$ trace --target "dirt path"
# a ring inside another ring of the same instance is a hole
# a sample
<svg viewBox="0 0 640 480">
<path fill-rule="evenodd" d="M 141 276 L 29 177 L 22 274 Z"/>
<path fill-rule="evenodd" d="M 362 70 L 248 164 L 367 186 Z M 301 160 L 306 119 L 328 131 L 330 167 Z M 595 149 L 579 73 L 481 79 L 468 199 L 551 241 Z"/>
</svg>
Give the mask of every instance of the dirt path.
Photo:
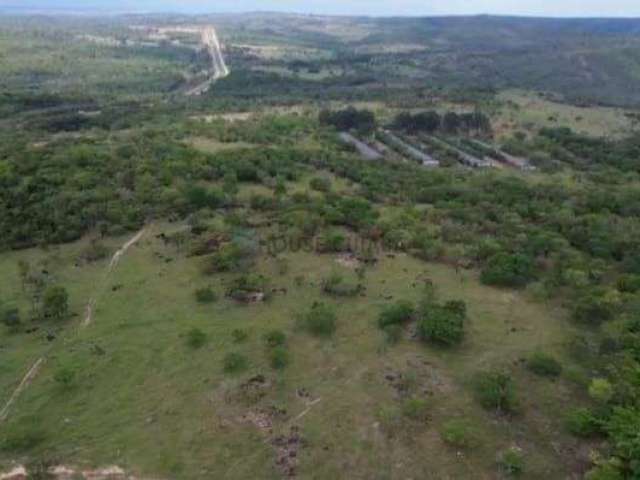
<svg viewBox="0 0 640 480">
<path fill-rule="evenodd" d="M 123 255 L 135 244 L 143 237 L 147 230 L 145 227 L 130 239 L 118 250 L 113 255 L 107 268 L 99 289 L 87 303 L 85 317 L 81 327 L 86 327 L 92 322 L 93 314 L 97 301 L 97 297 L 104 289 L 110 274 L 118 264 Z M 20 395 L 31 383 L 37 375 L 49 352 L 53 348 L 53 344 L 44 355 L 37 359 L 20 383 L 0 412 L 0 423 L 4 422 L 8 416 L 10 409 Z"/>
<path fill-rule="evenodd" d="M 0 412 L 0 423 L 4 422 L 8 416 L 9 411 L 11 407 L 16 400 L 22 392 L 24 390 L 28 387 L 39 371 L 44 361 L 45 357 L 40 357 L 33 365 L 24 377 L 7 402 L 3 408 Z"/>
<path fill-rule="evenodd" d="M 81 326 L 85 327 L 90 325 L 93 319 L 93 315 L 97 301 L 97 296 L 103 292 L 109 276 L 118 264 L 122 256 L 143 237 L 147 229 L 143 227 L 135 236 L 130 239 L 118 250 L 113 254 L 98 291 L 88 301 L 85 311 L 85 316 Z"/>
</svg>

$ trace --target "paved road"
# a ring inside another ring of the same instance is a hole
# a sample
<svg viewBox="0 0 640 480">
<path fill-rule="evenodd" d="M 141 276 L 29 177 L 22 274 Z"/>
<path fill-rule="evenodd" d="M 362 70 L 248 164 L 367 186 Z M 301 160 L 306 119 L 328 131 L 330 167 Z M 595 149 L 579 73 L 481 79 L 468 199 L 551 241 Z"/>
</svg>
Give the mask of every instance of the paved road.
<svg viewBox="0 0 640 480">
<path fill-rule="evenodd" d="M 211 61 L 211 68 L 207 80 L 187 91 L 187 95 L 192 96 L 203 95 L 201 94 L 206 93 L 214 82 L 229 75 L 230 71 L 225 62 L 222 52 L 221 47 L 215 28 L 210 26 L 203 29 L 201 35 L 202 44 L 207 48 Z"/>
</svg>

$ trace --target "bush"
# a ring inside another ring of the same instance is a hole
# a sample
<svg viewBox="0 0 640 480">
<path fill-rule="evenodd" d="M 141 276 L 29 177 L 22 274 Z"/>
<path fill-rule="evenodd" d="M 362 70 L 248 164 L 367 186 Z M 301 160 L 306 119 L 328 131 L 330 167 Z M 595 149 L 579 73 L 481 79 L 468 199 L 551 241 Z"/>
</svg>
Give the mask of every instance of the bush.
<svg viewBox="0 0 640 480">
<path fill-rule="evenodd" d="M 186 338 L 186 342 L 189 347 L 193 349 L 198 349 L 202 347 L 206 344 L 207 340 L 207 335 L 201 330 L 197 328 L 194 328 L 187 332 Z"/>
<path fill-rule="evenodd" d="M 2 317 L 2 323 L 10 329 L 15 329 L 20 326 L 21 322 L 20 314 L 18 308 L 9 308 L 4 311 Z"/>
<path fill-rule="evenodd" d="M 203 269 L 205 274 L 211 274 L 221 272 L 241 271 L 251 265 L 256 253 L 256 247 L 252 241 L 248 240 L 236 239 L 233 243 L 229 243 L 224 245 L 214 254 L 208 258 Z"/>
<path fill-rule="evenodd" d="M 108 257 L 110 253 L 109 249 L 101 243 L 96 240 L 92 240 L 88 246 L 82 251 L 81 258 L 86 262 L 90 263 L 99 261 Z"/>
<path fill-rule="evenodd" d="M 314 335 L 327 337 L 333 335 L 336 329 L 336 315 L 332 307 L 323 303 L 315 302 L 310 310 L 305 317 L 305 325 L 308 331 Z"/>
<path fill-rule="evenodd" d="M 473 446 L 476 442 L 476 434 L 472 427 L 464 420 L 453 419 L 446 422 L 443 426 L 440 433 L 443 440 L 450 445 L 459 448 L 467 448 Z"/>
<path fill-rule="evenodd" d="M 75 370 L 69 367 L 61 367 L 56 370 L 53 377 L 56 382 L 62 387 L 66 389 L 70 388 L 73 384 L 76 376 Z"/>
<path fill-rule="evenodd" d="M 592 469 L 587 472 L 584 478 L 586 480 L 622 480 L 626 479 L 620 469 L 619 461 L 612 460 L 612 461 L 603 463 L 596 466 Z"/>
<path fill-rule="evenodd" d="M 331 180 L 326 177 L 315 177 L 310 180 L 309 184 L 311 189 L 317 191 L 328 193 L 331 189 Z"/>
<path fill-rule="evenodd" d="M 597 326 L 605 322 L 613 319 L 615 314 L 615 306 L 603 292 L 591 292 L 577 300 L 573 307 L 573 311 L 572 315 L 575 320 L 580 322 Z"/>
<path fill-rule="evenodd" d="M 422 422 L 426 422 L 428 419 L 428 404 L 426 400 L 419 398 L 411 398 L 405 400 L 402 405 L 402 412 L 404 416 L 412 420 Z"/>
<path fill-rule="evenodd" d="M 489 285 L 509 287 L 525 287 L 534 277 L 534 265 L 532 259 L 526 255 L 516 254 L 499 253 L 490 258 L 487 264 L 481 273 L 481 282 Z"/>
<path fill-rule="evenodd" d="M 524 461 L 524 456 L 522 450 L 518 447 L 510 447 L 510 448 L 502 452 L 499 457 L 498 462 L 499 467 L 509 476 L 517 476 L 523 473 L 525 464 Z"/>
<path fill-rule="evenodd" d="M 40 425 L 42 424 L 41 420 L 33 417 L 22 418 L 15 426 L 10 429 L 3 432 L 3 440 L 0 440 L 0 450 L 12 453 L 22 453 L 30 451 L 42 443 L 46 440 L 46 435 Z"/>
<path fill-rule="evenodd" d="M 342 297 L 352 297 L 358 295 L 362 290 L 362 285 L 352 283 L 345 281 L 344 277 L 338 273 L 334 273 L 322 281 L 322 291 L 327 294 Z"/>
<path fill-rule="evenodd" d="M 610 438 L 613 446 L 613 455 L 623 461 L 625 469 L 629 471 L 628 478 L 640 478 L 640 434 L 640 410 L 633 408 L 628 408 L 616 407 L 604 427 Z"/>
<path fill-rule="evenodd" d="M 402 336 L 402 326 L 397 324 L 392 324 L 384 327 L 383 331 L 385 334 L 386 341 L 390 344 L 395 344 L 399 342 Z"/>
<path fill-rule="evenodd" d="M 275 346 L 269 353 L 269 357 L 272 368 L 277 369 L 284 369 L 288 365 L 289 361 L 289 354 L 287 350 L 284 346 Z"/>
<path fill-rule="evenodd" d="M 248 368 L 248 359 L 243 355 L 239 353 L 235 352 L 231 352 L 224 357 L 223 362 L 223 369 L 225 373 L 236 373 L 244 371 Z"/>
<path fill-rule="evenodd" d="M 518 407 L 518 403 L 513 382 L 511 376 L 507 373 L 499 371 L 493 371 L 489 372 L 480 372 L 475 383 L 475 391 L 477 399 L 484 408 L 494 410 L 499 413 L 514 413 Z"/>
<path fill-rule="evenodd" d="M 576 408 L 567 415 L 566 421 L 567 429 L 574 435 L 581 437 L 590 437 L 598 434 L 601 430 L 600 422 L 596 416 L 587 408 Z"/>
<path fill-rule="evenodd" d="M 640 291 L 640 275 L 627 274 L 620 277 L 617 282 L 617 287 L 620 292 L 627 293 L 635 293 Z"/>
<path fill-rule="evenodd" d="M 378 321 L 378 326 L 382 329 L 392 325 L 399 325 L 411 320 L 415 312 L 413 304 L 408 301 L 399 301 L 392 305 L 385 306 L 379 316 Z"/>
<path fill-rule="evenodd" d="M 605 404 L 609 402 L 613 396 L 614 392 L 613 386 L 608 380 L 601 378 L 596 378 L 591 381 L 588 391 L 591 398 L 596 401 L 600 403 Z"/>
<path fill-rule="evenodd" d="M 241 343 L 247 340 L 249 335 L 248 334 L 245 330 L 239 329 L 234 329 L 231 334 L 234 342 L 237 343 Z"/>
<path fill-rule="evenodd" d="M 418 324 L 418 331 L 420 335 L 424 340 L 431 341 L 444 346 L 452 346 L 460 343 L 464 336 L 464 325 L 466 318 L 466 307 L 463 302 L 450 302 L 442 306 L 431 304 L 426 306 L 422 309 L 421 318 Z"/>
<path fill-rule="evenodd" d="M 286 335 L 282 331 L 278 330 L 272 330 L 265 335 L 265 340 L 268 346 L 273 347 L 283 346 L 286 341 Z"/>
<path fill-rule="evenodd" d="M 241 276 L 233 280 L 230 284 L 227 292 L 230 297 L 237 301 L 246 302 L 264 300 L 268 299 L 267 289 L 268 289 L 269 282 L 267 278 L 261 275 L 255 274 Z"/>
<path fill-rule="evenodd" d="M 217 300 L 217 296 L 215 292 L 209 287 L 205 287 L 196 290 L 195 295 L 197 302 L 205 304 L 212 303 Z"/>
<path fill-rule="evenodd" d="M 556 377 L 560 375 L 562 371 L 562 366 L 555 358 L 542 352 L 535 352 L 527 361 L 527 365 L 528 369 L 537 374 L 543 376 Z"/>
<path fill-rule="evenodd" d="M 318 253 L 336 253 L 344 251 L 348 245 L 347 239 L 345 235 L 338 231 L 331 231 L 326 233 L 319 238 L 317 243 L 317 247 Z"/>
<path fill-rule="evenodd" d="M 68 294 L 66 289 L 61 286 L 49 286 L 45 291 L 42 302 L 42 314 L 44 318 L 59 320 L 65 319 L 68 315 Z"/>
</svg>

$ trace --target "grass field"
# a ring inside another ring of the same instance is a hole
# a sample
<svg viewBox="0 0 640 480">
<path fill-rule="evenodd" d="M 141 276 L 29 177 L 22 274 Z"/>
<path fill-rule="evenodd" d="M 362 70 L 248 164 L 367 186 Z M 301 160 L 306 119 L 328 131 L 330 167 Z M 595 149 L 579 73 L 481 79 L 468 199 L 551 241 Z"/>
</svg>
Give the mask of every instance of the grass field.
<svg viewBox="0 0 640 480">
<path fill-rule="evenodd" d="M 494 122 L 494 127 L 498 136 L 517 130 L 528 131 L 542 127 L 550 127 L 567 126 L 577 132 L 593 136 L 618 137 L 627 136 L 636 126 L 631 119 L 625 116 L 625 110 L 620 108 L 600 107 L 581 108 L 576 106 L 555 102 L 542 98 L 533 92 L 511 91 L 504 91 L 497 96 L 498 100 L 505 103 L 498 120 Z"/>
<path fill-rule="evenodd" d="M 49 345 L 40 331 L 28 335 L 0 333 L 4 362 L 0 374 L 1 392 L 10 392 L 20 380 L 16 373 L 26 371 L 35 358 L 48 351 L 46 363 L 36 380 L 20 397 L 6 426 L 7 432 L 26 431 L 35 423 L 41 436 L 30 456 L 91 466 L 116 464 L 141 474 L 173 478 L 278 478 L 282 473 L 274 462 L 279 453 L 271 440 L 297 426 L 304 441 L 297 452 L 298 474 L 305 478 L 335 478 L 350 470 L 353 478 L 426 478 L 437 473 L 440 478 L 495 478 L 495 452 L 514 444 L 526 451 L 528 478 L 562 478 L 570 467 L 550 444 L 572 445 L 557 419 L 561 406 L 573 398 L 571 382 L 536 379 L 518 361 L 538 348 L 562 354 L 560 346 L 573 331 L 560 309 L 531 302 L 525 294 L 501 291 L 479 285 L 474 272 L 457 273 L 447 266 L 423 263 L 405 255 L 379 257 L 379 262 L 367 271 L 365 296 L 335 301 L 320 292 L 320 282 L 334 270 L 345 270 L 333 256 L 298 252 L 285 254 L 289 271 L 280 274 L 277 260 L 263 253 L 254 269 L 274 279 L 272 287 L 287 290 L 265 303 L 242 306 L 223 296 L 232 273 L 206 277 L 201 273 L 201 259 L 188 257 L 155 237 L 183 227 L 168 224 L 151 226 L 140 243 L 130 249 L 104 283 L 107 261 L 73 267 L 87 241 L 45 251 L 32 250 L 2 255 L 2 291 L 25 308 L 15 265 L 20 257 L 43 265 L 69 288 L 74 315 L 65 333 Z M 464 344 L 451 352 L 427 346 L 406 337 L 397 345 L 389 346 L 374 323 L 381 308 L 392 299 L 420 299 L 424 278 L 433 280 L 442 299 L 463 299 L 468 303 L 470 323 Z M 478 370 L 498 366 L 510 369 L 516 379 L 526 414 L 510 419 L 485 412 L 475 403 L 469 386 Z M 298 328 L 296 319 L 316 301 L 332 303 L 338 312 L 338 329 L 333 339 L 318 340 Z M 471 449 L 460 452 L 442 442 L 439 431 L 450 418 L 467 418 L 481 440 Z M 274 328 L 285 331 L 292 364 L 281 372 L 270 368 L 263 335 Z M 428 420 L 408 420 L 402 413 L 405 401 L 386 376 L 400 374 L 407 380 L 411 394 L 427 400 Z M 249 369 L 235 376 L 223 373 L 223 359 L 228 352 L 240 352 L 249 359 Z M 261 373 L 268 381 L 260 399 L 243 396 L 241 384 Z M 221 299 L 206 307 L 195 302 L 194 290 L 209 284 Z M 202 349 L 187 348 L 185 334 L 195 326 L 205 332 L 208 340 Z M 62 366 L 77 372 L 72 386 L 64 389 L 53 377 Z M 85 304 L 93 296 L 97 301 L 92 324 L 80 329 Z M 236 328 L 248 332 L 248 340 L 235 344 L 232 333 Z M 127 238 L 108 241 L 113 251 Z"/>
</svg>

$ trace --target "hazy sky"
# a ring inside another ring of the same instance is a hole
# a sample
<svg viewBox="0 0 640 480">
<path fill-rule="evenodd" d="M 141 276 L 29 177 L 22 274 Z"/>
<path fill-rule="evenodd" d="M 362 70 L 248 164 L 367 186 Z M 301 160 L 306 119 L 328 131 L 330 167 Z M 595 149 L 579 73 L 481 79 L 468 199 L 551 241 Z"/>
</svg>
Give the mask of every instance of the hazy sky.
<svg viewBox="0 0 640 480">
<path fill-rule="evenodd" d="M 194 13 L 199 12 L 229 12 L 265 10 L 326 14 L 402 15 L 476 14 L 480 13 L 549 16 L 613 16 L 640 17 L 640 0 L 228 0 L 0 0 L 0 7 L 5 6 L 42 9 L 93 9 L 119 11 L 181 11 Z"/>
</svg>

